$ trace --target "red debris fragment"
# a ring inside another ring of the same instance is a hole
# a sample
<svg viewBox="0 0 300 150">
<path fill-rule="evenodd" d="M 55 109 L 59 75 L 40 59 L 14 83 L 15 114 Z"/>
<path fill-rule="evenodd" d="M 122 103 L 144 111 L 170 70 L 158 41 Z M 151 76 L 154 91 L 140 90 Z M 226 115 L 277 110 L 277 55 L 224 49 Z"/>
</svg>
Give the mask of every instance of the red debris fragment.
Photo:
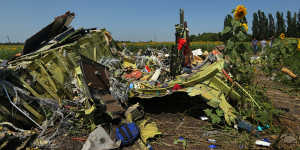
<svg viewBox="0 0 300 150">
<path fill-rule="evenodd" d="M 186 42 L 187 41 L 183 38 L 182 38 L 178 40 L 178 44 L 177 49 L 180 51 Z"/>
<path fill-rule="evenodd" d="M 149 66 L 147 65 L 146 64 L 145 69 L 148 71 L 146 72 L 151 72 L 151 70 Z"/>
<path fill-rule="evenodd" d="M 130 73 L 125 75 L 125 78 L 129 79 L 134 78 L 134 79 L 138 79 L 142 77 L 142 72 L 138 70 L 136 70 Z"/>
<path fill-rule="evenodd" d="M 87 138 L 81 137 L 72 137 L 71 139 L 75 141 L 79 141 L 84 142 L 88 139 Z"/>
<path fill-rule="evenodd" d="M 178 84 L 177 83 L 173 86 L 172 91 L 176 91 L 183 88 Z"/>
</svg>

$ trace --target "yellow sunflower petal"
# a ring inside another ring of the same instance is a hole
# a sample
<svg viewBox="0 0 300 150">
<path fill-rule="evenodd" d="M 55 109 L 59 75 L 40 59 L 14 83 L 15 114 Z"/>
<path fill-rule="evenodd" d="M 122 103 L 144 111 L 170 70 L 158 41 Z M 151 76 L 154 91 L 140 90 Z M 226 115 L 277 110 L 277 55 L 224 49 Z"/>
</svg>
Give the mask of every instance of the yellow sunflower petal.
<svg viewBox="0 0 300 150">
<path fill-rule="evenodd" d="M 237 20 L 239 20 L 246 16 L 247 12 L 247 8 L 246 8 L 242 5 L 238 5 L 235 10 L 234 13 L 234 18 Z"/>
<path fill-rule="evenodd" d="M 245 23 L 242 24 L 243 27 L 246 31 L 247 33 L 248 29 L 248 25 Z"/>
<path fill-rule="evenodd" d="M 286 34 L 282 33 L 281 32 L 280 37 L 282 40 L 285 39 L 285 35 Z"/>
</svg>

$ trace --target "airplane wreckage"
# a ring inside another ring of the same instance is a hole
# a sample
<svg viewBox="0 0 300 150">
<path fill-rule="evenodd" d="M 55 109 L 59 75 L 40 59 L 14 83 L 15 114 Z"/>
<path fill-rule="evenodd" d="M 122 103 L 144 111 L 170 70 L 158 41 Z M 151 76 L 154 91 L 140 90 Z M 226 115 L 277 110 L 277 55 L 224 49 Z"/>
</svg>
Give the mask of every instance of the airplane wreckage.
<svg viewBox="0 0 300 150">
<path fill-rule="evenodd" d="M 128 100 L 137 97 L 145 101 L 179 92 L 184 92 L 191 96 L 200 95 L 212 108 L 219 108 L 223 111 L 225 122 L 229 125 L 236 124 L 237 114 L 235 108 L 228 102 L 233 101 L 241 101 L 257 105 L 254 99 L 238 83 L 234 82 L 224 69 L 225 62 L 221 53 L 217 48 L 212 52 L 200 55 L 198 51 L 192 51 L 191 68 L 187 71 L 181 64 L 184 59 L 183 50 L 188 44 L 188 33 L 187 26 L 183 19 L 183 13 L 181 9 L 180 24 L 176 25 L 176 47 L 170 50 L 159 51 L 154 49 L 150 49 L 131 55 L 126 48 L 120 48 L 113 39 L 109 32 L 104 29 L 75 29 L 69 26 L 75 15 L 69 12 L 56 18 L 53 22 L 31 37 L 26 40 L 22 55 L 2 62 L 0 72 L 0 121 L 0 148 L 4 149 L 9 148 L 21 149 L 26 147 L 37 148 L 55 148 L 55 137 L 71 130 L 79 131 L 85 127 L 91 133 L 82 149 L 113 149 L 127 144 L 130 138 L 124 136 L 134 134 L 127 131 L 135 129 L 130 126 L 117 128 L 120 134 L 113 138 L 107 129 L 112 128 L 111 123 L 115 120 L 125 123 L 135 123 L 143 144 L 147 143 L 147 139 L 159 134 L 159 130 L 150 134 L 143 131 L 147 128 L 143 119 L 143 108 L 137 104 L 129 104 Z M 149 124 L 153 128 L 157 130 L 156 124 Z M 184 44 L 177 43 L 183 38 Z M 121 128 L 126 128 L 125 133 Z"/>
</svg>

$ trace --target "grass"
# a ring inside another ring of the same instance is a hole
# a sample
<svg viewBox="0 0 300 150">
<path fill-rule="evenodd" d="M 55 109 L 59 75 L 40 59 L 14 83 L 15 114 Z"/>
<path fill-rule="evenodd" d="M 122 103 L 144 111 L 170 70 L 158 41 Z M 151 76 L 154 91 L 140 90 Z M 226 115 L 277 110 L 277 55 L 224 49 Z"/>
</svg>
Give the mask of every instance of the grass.
<svg viewBox="0 0 300 150">
<path fill-rule="evenodd" d="M 0 59 L 8 59 L 12 58 L 15 54 L 21 52 L 23 48 L 23 45 L 0 45 Z"/>
<path fill-rule="evenodd" d="M 136 51 L 140 49 L 145 49 L 148 47 L 159 49 L 161 49 L 165 47 L 169 49 L 172 48 L 173 45 L 175 45 L 175 42 L 132 42 L 128 43 L 125 43 L 128 49 L 132 51 Z M 15 54 L 21 52 L 23 48 L 23 45 L 0 45 L 0 59 L 8 59 L 12 58 Z M 191 46 L 190 46 L 192 50 L 201 48 L 199 49 L 210 51 L 215 47 L 224 43 L 220 41 L 198 41 L 196 42 L 191 42 Z M 122 46 L 122 43 L 118 43 L 119 46 Z"/>
</svg>

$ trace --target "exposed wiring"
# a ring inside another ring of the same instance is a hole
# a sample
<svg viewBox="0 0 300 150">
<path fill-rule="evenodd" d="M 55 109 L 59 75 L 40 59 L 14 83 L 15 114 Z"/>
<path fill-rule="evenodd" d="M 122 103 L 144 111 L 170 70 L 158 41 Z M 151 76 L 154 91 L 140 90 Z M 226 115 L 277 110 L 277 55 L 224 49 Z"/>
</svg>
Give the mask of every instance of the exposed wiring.
<svg viewBox="0 0 300 150">
<path fill-rule="evenodd" d="M 9 100 L 10 104 L 14 107 L 25 116 L 36 125 L 41 129 L 43 130 L 42 126 L 41 126 L 27 114 L 17 106 L 14 104 L 9 95 L 6 87 L 3 83 L 1 84 L 3 89 L 4 90 L 6 95 Z"/>
</svg>

